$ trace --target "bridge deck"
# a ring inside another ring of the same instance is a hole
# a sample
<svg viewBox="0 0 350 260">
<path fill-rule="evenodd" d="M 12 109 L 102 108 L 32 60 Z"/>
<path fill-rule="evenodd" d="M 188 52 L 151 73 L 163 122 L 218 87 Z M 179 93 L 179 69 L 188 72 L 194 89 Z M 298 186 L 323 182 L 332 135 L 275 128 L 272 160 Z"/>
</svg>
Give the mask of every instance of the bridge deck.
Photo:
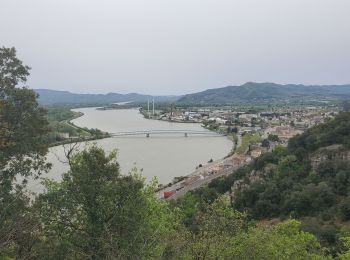
<svg viewBox="0 0 350 260">
<path fill-rule="evenodd" d="M 193 135 L 197 135 L 216 136 L 223 136 L 226 134 L 215 133 L 217 132 L 194 130 L 144 130 L 142 131 L 132 131 L 122 132 L 110 133 L 112 137 L 128 136 L 143 135 L 149 136 L 152 135 L 156 135 L 175 134 L 179 134 L 188 136 Z"/>
</svg>

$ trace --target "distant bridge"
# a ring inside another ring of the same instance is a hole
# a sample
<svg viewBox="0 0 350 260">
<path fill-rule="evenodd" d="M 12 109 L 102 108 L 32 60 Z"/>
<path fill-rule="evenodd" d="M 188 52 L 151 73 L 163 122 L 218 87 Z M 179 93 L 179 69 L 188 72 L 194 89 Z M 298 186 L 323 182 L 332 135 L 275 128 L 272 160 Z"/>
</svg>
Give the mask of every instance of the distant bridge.
<svg viewBox="0 0 350 260">
<path fill-rule="evenodd" d="M 216 132 L 196 130 L 145 130 L 141 131 L 131 131 L 121 132 L 111 133 L 109 134 L 113 137 L 134 136 L 144 136 L 149 137 L 152 135 L 181 135 L 185 137 L 192 136 L 225 136 L 225 134 L 218 133 Z"/>
</svg>

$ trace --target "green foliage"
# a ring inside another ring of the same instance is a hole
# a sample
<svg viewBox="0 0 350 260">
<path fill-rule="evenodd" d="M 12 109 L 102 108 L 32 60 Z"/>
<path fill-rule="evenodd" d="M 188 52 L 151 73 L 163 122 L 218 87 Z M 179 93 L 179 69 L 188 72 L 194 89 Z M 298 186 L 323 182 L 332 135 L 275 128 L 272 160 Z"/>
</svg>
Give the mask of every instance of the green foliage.
<svg viewBox="0 0 350 260">
<path fill-rule="evenodd" d="M 51 106 L 47 107 L 48 112 L 47 114 L 49 123 L 50 122 L 58 122 L 68 120 L 77 116 L 78 116 L 78 113 L 72 111 L 70 107 L 68 106 Z"/>
<path fill-rule="evenodd" d="M 239 237 L 237 239 L 236 249 L 231 259 L 309 259 L 329 259 L 324 253 L 319 243 L 315 237 L 309 233 L 300 231 L 300 222 L 294 220 L 290 220 L 271 227 L 263 227 L 251 229 L 248 233 L 244 233 Z"/>
<path fill-rule="evenodd" d="M 338 254 L 339 259 L 342 260 L 346 260 L 350 259 L 350 237 L 343 237 L 345 238 L 341 238 L 341 242 L 343 243 L 344 248 L 342 252 Z"/>
<path fill-rule="evenodd" d="M 195 214 L 199 211 L 200 205 L 197 198 L 191 192 L 187 192 L 184 196 L 179 198 L 175 201 L 176 200 L 171 200 L 170 203 L 171 208 L 176 208 L 180 209 L 183 215 L 183 217 L 182 221 L 185 226 L 191 230 L 197 229 L 196 228 Z"/>
<path fill-rule="evenodd" d="M 204 204 L 202 209 L 195 213 L 194 217 L 197 229 L 186 229 L 182 230 L 183 234 L 172 242 L 181 246 L 175 253 L 174 259 L 275 259 L 331 259 L 326 254 L 326 249 L 322 247 L 315 236 L 307 232 L 301 231 L 301 223 L 293 219 L 271 226 L 256 226 L 248 220 L 247 214 L 234 210 L 224 198 L 220 197 L 211 204 Z"/>
<path fill-rule="evenodd" d="M 247 103 L 251 106 L 252 103 L 262 102 L 266 107 L 266 103 L 270 104 L 274 101 L 282 102 L 288 100 L 288 103 L 293 102 L 300 102 L 301 96 L 305 99 L 320 99 L 320 94 L 326 97 L 332 97 L 329 99 L 339 98 L 339 93 L 349 95 L 349 85 L 337 86 L 336 85 L 330 86 L 314 86 L 296 85 L 292 84 L 284 85 L 272 83 L 262 83 L 248 82 L 239 86 L 229 86 L 221 88 L 209 89 L 201 92 L 185 95 L 178 100 L 178 103 L 183 104 L 213 105 L 235 104 L 240 103 Z"/>
<path fill-rule="evenodd" d="M 263 169 L 266 165 L 271 164 L 277 164 L 279 159 L 279 156 L 275 149 L 273 153 L 268 152 L 263 154 L 254 160 L 253 164 L 255 169 L 259 170 Z"/>
<path fill-rule="evenodd" d="M 291 139 L 288 148 L 276 147 L 273 152 L 264 154 L 255 160 L 246 170 L 243 178 L 239 180 L 244 185 L 234 191 L 234 207 L 239 210 L 245 210 L 255 219 L 273 218 L 277 217 L 282 218 L 290 216 L 303 219 L 303 229 L 313 232 L 323 244 L 334 246 L 337 242 L 336 235 L 338 227 L 330 225 L 328 221 L 346 221 L 350 219 L 350 205 L 348 196 L 350 183 L 350 164 L 347 158 L 349 151 L 347 147 L 350 130 L 349 119 L 350 113 L 341 113 L 338 117 L 324 124 L 310 129 L 304 134 Z M 334 148 L 319 150 L 319 148 L 333 144 L 342 145 Z M 317 226 L 315 221 L 311 222 L 310 219 L 318 219 Z"/>
<path fill-rule="evenodd" d="M 248 222 L 245 214 L 234 210 L 232 208 L 223 198 L 220 198 L 211 204 L 207 204 L 201 212 L 196 215 L 196 219 L 198 227 L 198 230 L 186 233 L 186 242 L 187 256 L 191 259 L 221 259 L 230 258 L 235 245 L 236 240 L 235 237 L 240 233 L 246 231 Z"/>
<path fill-rule="evenodd" d="M 317 217 L 304 217 L 302 218 L 302 222 L 301 229 L 304 231 L 314 234 L 318 239 L 322 245 L 328 246 L 329 250 L 333 255 L 333 251 L 339 250 L 335 247 L 338 242 L 339 232 L 340 232 L 336 225 L 331 221 L 330 222 L 328 216 L 323 216 L 324 219 Z"/>
<path fill-rule="evenodd" d="M 268 138 L 269 141 L 278 142 L 280 141 L 279 137 L 276 135 L 270 134 L 269 133 Z"/>
<path fill-rule="evenodd" d="M 13 178 L 15 174 L 30 175 L 31 170 L 30 166 L 36 165 L 36 168 L 41 168 L 43 171 L 43 157 L 47 151 L 47 142 L 48 124 L 45 116 L 47 112 L 38 106 L 36 99 L 36 94 L 31 90 L 27 88 L 18 86 L 18 84 L 24 84 L 29 73 L 29 67 L 23 65 L 21 61 L 16 56 L 16 52 L 14 48 L 0 48 L 0 149 L 0 170 L 6 169 L 7 174 L 9 178 Z M 16 164 L 17 170 L 12 173 L 10 164 Z"/>
<path fill-rule="evenodd" d="M 347 197 L 343 200 L 342 201 L 340 204 L 339 208 L 341 216 L 343 220 L 350 220 L 350 198 L 349 196 Z"/>
<path fill-rule="evenodd" d="M 102 149 L 94 146 L 74 155 L 70 160 L 71 170 L 64 175 L 62 183 L 46 182 L 47 192 L 40 195 L 36 202 L 36 207 L 40 213 L 40 217 L 44 227 L 44 232 L 39 254 L 41 258 L 55 258 L 59 257 L 81 259 L 89 258 L 96 259 L 109 259 L 113 258 L 132 259 L 143 257 L 157 257 L 164 249 L 163 236 L 169 235 L 176 222 L 172 219 L 172 215 L 165 204 L 156 201 L 153 195 L 154 191 L 153 187 L 145 187 L 142 179 L 138 174 L 120 175 L 118 164 L 115 159 L 116 152 L 106 155 Z"/>
<path fill-rule="evenodd" d="M 281 157 L 288 154 L 287 153 L 287 152 L 285 148 L 281 145 L 277 145 L 273 150 L 273 153 L 280 158 Z"/>
<path fill-rule="evenodd" d="M 241 144 L 236 150 L 236 151 L 238 154 L 242 154 L 246 152 L 249 148 L 249 145 L 252 144 L 260 142 L 260 136 L 257 134 L 246 134 L 242 137 L 242 141 Z"/>
<path fill-rule="evenodd" d="M 323 210 L 327 209 L 333 205 L 335 201 L 335 195 L 329 186 L 324 182 L 322 182 L 317 185 L 313 184 L 309 184 L 303 187 L 302 187 L 300 191 L 293 191 L 287 198 L 284 203 L 284 210 L 286 213 L 289 212 L 295 217 L 306 216 L 314 214 L 318 212 L 322 212 Z"/>
<path fill-rule="evenodd" d="M 268 147 L 266 148 L 270 147 L 270 143 L 268 139 L 264 139 L 263 141 L 262 139 L 261 146 L 264 147 Z"/>
<path fill-rule="evenodd" d="M 350 167 L 349 163 L 343 163 L 340 161 L 326 161 L 327 167 L 321 167 L 315 171 L 311 171 L 305 162 L 300 162 L 295 155 L 291 155 L 283 156 L 279 159 L 272 154 L 266 154 L 255 161 L 252 165 L 253 168 L 246 171 L 246 178 L 243 180 L 249 185 L 244 189 L 235 191 L 235 206 L 239 209 L 245 209 L 252 213 L 254 218 L 261 218 L 283 216 L 287 216 L 291 214 L 296 217 L 320 214 L 325 211 L 338 204 L 346 194 L 347 190 L 350 173 L 349 171 Z M 252 181 L 250 175 L 254 171 L 260 171 L 261 177 L 259 181 Z M 346 212 L 346 204 L 344 204 L 342 212 Z M 277 166 L 276 159 L 278 160 Z"/>
<path fill-rule="evenodd" d="M 48 141 L 50 146 L 81 141 L 91 140 L 104 138 L 109 136 L 109 134 L 103 132 L 98 129 L 81 128 L 77 126 L 70 122 L 73 119 L 78 117 L 82 115 L 82 113 L 72 111 L 73 106 L 56 105 L 47 107 L 48 115 L 49 127 L 50 131 L 48 137 Z"/>
<path fill-rule="evenodd" d="M 301 147 L 310 152 L 314 151 L 319 148 L 335 144 L 342 144 L 350 148 L 350 112 L 341 112 L 335 119 L 323 124 L 318 125 L 309 129 L 303 134 L 291 139 L 287 148 L 292 152 Z"/>
<path fill-rule="evenodd" d="M 332 224 L 333 222 L 346 221 L 350 219 L 350 205 L 348 195 L 350 191 L 350 163 L 347 159 L 346 136 L 350 132 L 350 128 L 343 132 L 341 139 L 335 135 L 334 140 L 342 140 L 346 143 L 335 143 L 343 145 L 335 149 L 314 152 L 303 146 L 292 146 L 309 136 L 308 140 L 315 139 L 320 134 L 311 129 L 303 135 L 295 137 L 287 148 L 276 146 L 272 153 L 265 153 L 248 165 L 239 169 L 230 175 L 214 180 L 206 186 L 191 192 L 191 203 L 186 204 L 188 209 L 191 213 L 184 221 L 185 225 L 192 230 L 196 230 L 195 211 L 202 210 L 205 203 L 211 203 L 222 194 L 229 192 L 234 185 L 238 184 L 233 193 L 233 205 L 235 209 L 247 212 L 250 217 L 257 219 L 294 217 L 302 220 L 304 230 L 311 232 L 316 235 L 323 245 L 333 247 L 332 252 L 339 251 L 337 236 L 339 226 Z M 341 124 L 348 115 L 342 114 L 332 121 L 325 123 L 333 126 Z M 322 126 L 322 129 L 328 129 L 322 134 L 325 136 L 334 130 L 334 127 Z M 317 164 L 311 165 L 311 159 L 321 157 Z"/>
<path fill-rule="evenodd" d="M 16 49 L 1 47 L 0 50 L 0 256 L 3 257 L 17 255 L 18 258 L 24 258 L 28 257 L 32 241 L 33 229 L 36 225 L 35 219 L 31 213 L 28 197 L 24 190 L 28 177 L 34 177 L 46 172 L 50 165 L 45 162 L 45 156 L 48 148 L 47 145 L 48 123 L 46 119 L 46 111 L 38 106 L 36 99 L 36 94 L 31 90 L 22 86 L 26 81 L 29 71 L 29 67 L 24 65 L 16 56 Z"/>
</svg>

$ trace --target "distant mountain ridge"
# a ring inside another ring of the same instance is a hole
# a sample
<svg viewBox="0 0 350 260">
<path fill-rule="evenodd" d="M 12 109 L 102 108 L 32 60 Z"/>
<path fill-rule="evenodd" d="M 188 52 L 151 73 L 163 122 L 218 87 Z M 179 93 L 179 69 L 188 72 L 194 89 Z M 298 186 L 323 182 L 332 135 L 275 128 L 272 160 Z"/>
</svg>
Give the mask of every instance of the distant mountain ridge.
<svg viewBox="0 0 350 260">
<path fill-rule="evenodd" d="M 298 84 L 288 84 L 284 85 L 273 83 L 260 83 L 248 82 L 240 86 L 229 86 L 221 88 L 211 89 L 196 93 L 185 95 L 178 100 L 178 103 L 207 104 L 228 104 L 234 102 L 250 101 L 251 102 L 256 101 L 284 99 L 322 97 L 334 97 L 341 98 L 346 97 L 350 98 L 350 85 L 310 85 L 310 86 Z"/>
<path fill-rule="evenodd" d="M 160 96 L 144 95 L 135 93 L 123 94 L 116 93 L 100 94 L 78 94 L 67 91 L 61 91 L 45 89 L 34 89 L 35 92 L 39 94 L 39 103 L 43 105 L 64 104 L 79 104 L 83 105 L 96 104 L 106 104 L 131 101 L 134 102 L 143 102 L 153 99 L 158 102 L 175 102 L 179 104 L 231 104 L 234 102 L 248 102 L 271 101 L 281 101 L 289 99 L 295 100 L 330 97 L 338 99 L 350 98 L 350 84 L 346 85 L 312 85 L 290 84 L 285 85 L 273 83 L 262 83 L 248 82 L 239 86 L 229 86 L 221 88 L 210 89 L 200 92 L 179 96 Z"/>
<path fill-rule="evenodd" d="M 100 94 L 80 94 L 72 93 L 68 91 L 61 91 L 45 89 L 33 89 L 39 95 L 38 102 L 43 105 L 64 104 L 106 104 L 111 103 L 132 101 L 133 102 L 142 102 L 153 99 L 158 102 L 172 102 L 178 100 L 181 96 L 158 96 L 144 95 L 135 93 L 123 94 L 116 93 Z"/>
</svg>

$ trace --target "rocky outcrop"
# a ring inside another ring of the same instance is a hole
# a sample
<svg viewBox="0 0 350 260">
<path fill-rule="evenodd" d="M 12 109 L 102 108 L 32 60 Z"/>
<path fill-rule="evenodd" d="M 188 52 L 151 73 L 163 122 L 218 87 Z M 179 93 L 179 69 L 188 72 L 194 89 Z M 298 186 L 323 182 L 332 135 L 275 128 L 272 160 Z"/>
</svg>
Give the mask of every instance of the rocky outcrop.
<svg viewBox="0 0 350 260">
<path fill-rule="evenodd" d="M 324 147 L 319 149 L 310 156 L 310 160 L 312 168 L 313 169 L 317 169 L 319 165 L 323 162 L 327 160 L 338 160 L 336 159 L 345 160 L 350 160 L 350 149 L 347 149 L 341 145 L 330 145 L 332 146 Z"/>
</svg>

